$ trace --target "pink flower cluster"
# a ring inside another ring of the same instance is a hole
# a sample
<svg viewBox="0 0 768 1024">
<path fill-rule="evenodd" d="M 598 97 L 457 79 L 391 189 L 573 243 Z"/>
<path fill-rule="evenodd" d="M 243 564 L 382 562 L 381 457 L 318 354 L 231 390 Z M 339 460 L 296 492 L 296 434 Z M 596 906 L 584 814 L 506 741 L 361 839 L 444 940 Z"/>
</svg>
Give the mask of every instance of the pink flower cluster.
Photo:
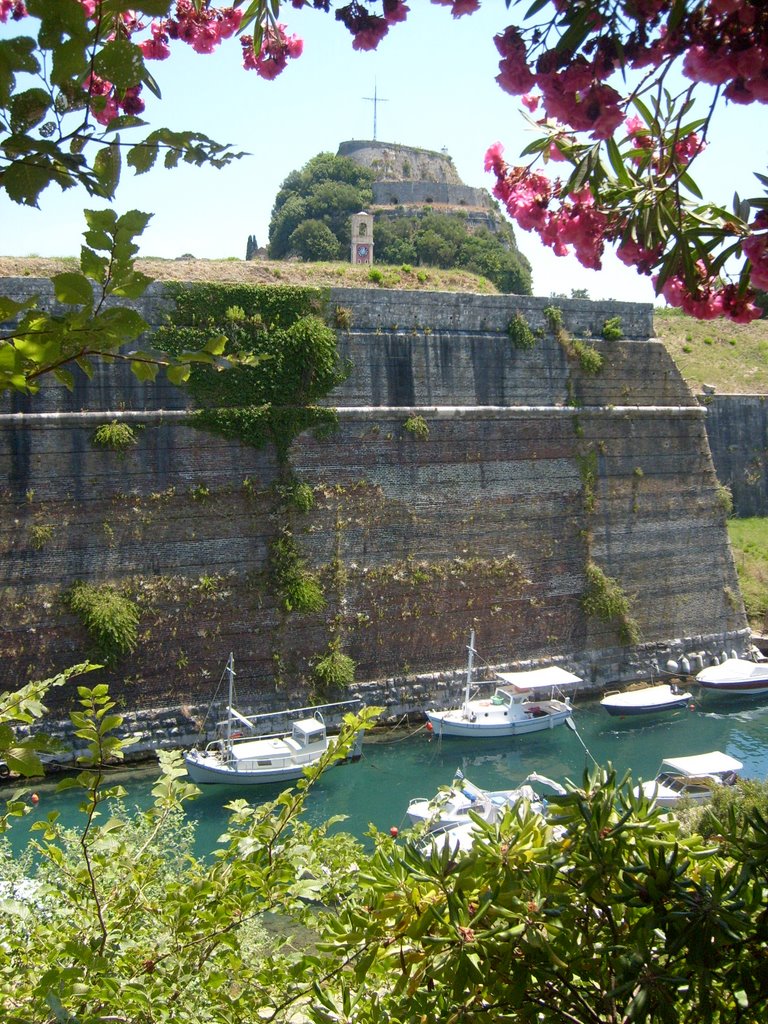
<svg viewBox="0 0 768 1024">
<path fill-rule="evenodd" d="M 246 70 L 254 69 L 260 77 L 272 81 L 283 71 L 289 58 L 298 58 L 303 50 L 303 41 L 295 36 L 288 36 L 285 30 L 286 26 L 282 24 L 268 26 L 263 35 L 261 49 L 257 54 L 253 48 L 253 37 L 245 35 L 240 38 L 243 51 L 243 65 Z"/>
<path fill-rule="evenodd" d="M 618 216 L 600 208 L 588 186 L 564 196 L 560 185 L 526 167 L 511 167 L 504 161 L 502 143 L 495 143 L 485 154 L 485 169 L 497 177 L 493 193 L 504 205 L 511 218 L 523 229 L 536 231 L 542 242 L 560 256 L 567 255 L 572 249 L 581 264 L 591 269 L 599 269 L 606 242 L 621 239 L 617 249 L 619 260 L 645 274 L 650 274 L 663 257 L 662 247 L 648 248 L 632 237 Z M 690 290 L 681 274 L 672 274 L 661 284 L 661 293 L 668 303 L 700 319 L 711 319 L 722 316 L 746 324 L 762 314 L 752 301 L 755 292 L 732 284 L 723 285 L 709 278 L 705 266 L 699 263 L 697 285 Z M 768 288 L 768 211 L 760 213 L 752 225 L 753 233 L 741 244 L 744 252 L 752 262 L 752 282 L 756 287 Z"/>
<path fill-rule="evenodd" d="M 607 214 L 598 208 L 588 186 L 569 196 L 561 196 L 557 185 L 553 185 L 547 178 L 524 167 L 510 168 L 503 159 L 503 147 L 497 143 L 486 152 L 485 169 L 493 172 L 497 180 L 492 194 L 503 203 L 511 218 L 523 229 L 536 231 L 544 244 L 551 247 L 558 256 L 568 255 L 572 247 L 579 262 L 591 269 L 600 269 L 605 240 L 609 231 L 610 222 Z M 558 208 L 549 209 L 553 202 L 559 202 Z"/>
<path fill-rule="evenodd" d="M 768 11 L 763 0 L 710 0 L 707 10 L 688 29 L 688 45 L 683 64 L 683 73 L 693 80 L 724 87 L 723 94 L 725 98 L 736 103 L 768 102 Z"/>
<path fill-rule="evenodd" d="M 758 288 L 768 291 L 768 211 L 761 210 L 750 225 L 751 233 L 742 243 L 743 254 L 751 261 L 751 281 Z"/>
<path fill-rule="evenodd" d="M 691 292 L 681 275 L 670 275 L 664 282 L 660 290 L 668 304 L 676 308 L 682 308 L 684 312 L 698 319 L 711 320 L 724 317 L 738 323 L 748 323 L 761 317 L 763 311 L 753 303 L 754 292 L 748 289 L 739 289 L 736 285 L 732 284 L 718 286 L 708 280 L 706 270 L 700 263 L 698 267 L 701 285 Z"/>
<path fill-rule="evenodd" d="M 137 115 L 143 112 L 145 105 L 140 96 L 142 87 L 140 84 L 127 89 L 120 94 L 112 83 L 93 73 L 86 78 L 83 87 L 90 97 L 105 97 L 104 104 L 99 103 L 92 108 L 95 119 L 101 124 L 106 126 L 122 112 L 129 115 Z"/>
<path fill-rule="evenodd" d="M 408 6 L 400 0 L 382 0 L 383 15 L 372 15 L 365 6 L 358 2 L 353 2 L 337 10 L 335 16 L 353 35 L 353 48 L 359 50 L 374 50 L 388 32 L 390 25 L 405 21 L 409 10 Z"/>
<path fill-rule="evenodd" d="M 23 0 L 0 0 L 0 23 L 5 23 L 10 19 L 16 21 L 20 20 L 28 14 L 26 7 Z"/>
<path fill-rule="evenodd" d="M 452 17 L 457 18 L 467 14 L 473 14 L 480 8 L 480 4 L 479 0 L 432 0 L 433 4 L 452 7 Z"/>
<path fill-rule="evenodd" d="M 222 40 L 232 37 L 238 31 L 243 14 L 239 6 L 219 9 L 205 3 L 198 9 L 192 0 L 177 0 L 174 17 L 151 23 L 151 39 L 139 44 L 145 57 L 149 59 L 165 59 L 169 54 L 168 41 L 178 39 L 190 45 L 195 52 L 203 54 L 212 53 Z"/>
</svg>

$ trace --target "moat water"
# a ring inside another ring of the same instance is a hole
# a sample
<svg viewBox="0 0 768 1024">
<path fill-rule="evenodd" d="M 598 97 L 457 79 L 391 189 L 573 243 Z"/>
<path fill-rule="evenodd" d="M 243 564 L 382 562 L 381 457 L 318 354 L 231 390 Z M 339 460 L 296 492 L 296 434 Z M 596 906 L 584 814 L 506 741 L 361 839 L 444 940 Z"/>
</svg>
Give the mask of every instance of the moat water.
<svg viewBox="0 0 768 1024">
<path fill-rule="evenodd" d="M 593 756 L 602 765 L 610 764 L 620 773 L 629 770 L 635 779 L 653 778 L 663 758 L 721 750 L 744 762 L 743 777 L 768 779 L 768 695 L 748 697 L 700 694 L 695 686 L 691 706 L 682 711 L 650 719 L 618 720 L 610 717 L 595 699 L 576 701 L 573 719 L 578 733 L 562 727 L 522 737 L 482 741 L 432 737 L 422 728 L 407 734 L 398 730 L 366 739 L 361 760 L 326 772 L 309 797 L 306 818 L 316 825 L 339 813 L 347 818 L 338 828 L 363 840 L 371 823 L 381 830 L 406 826 L 405 812 L 411 797 L 431 797 L 440 786 L 449 784 L 458 767 L 473 783 L 488 789 L 511 788 L 519 784 L 533 770 L 557 780 L 580 781 Z M 274 798 L 284 786 L 227 787 L 205 786 L 200 797 L 188 805 L 187 815 L 196 823 L 196 851 L 203 856 L 214 850 L 227 822 L 226 803 L 238 797 L 259 803 Z M 17 851 L 27 842 L 29 825 L 56 809 L 65 824 L 74 826 L 82 822 L 77 791 L 56 792 L 55 782 L 29 783 L 27 791 L 39 797 L 30 815 L 14 826 L 10 840 Z M 127 807 L 148 807 L 151 803 L 151 787 L 157 776 L 157 767 L 123 768 L 114 774 L 128 792 Z"/>
</svg>

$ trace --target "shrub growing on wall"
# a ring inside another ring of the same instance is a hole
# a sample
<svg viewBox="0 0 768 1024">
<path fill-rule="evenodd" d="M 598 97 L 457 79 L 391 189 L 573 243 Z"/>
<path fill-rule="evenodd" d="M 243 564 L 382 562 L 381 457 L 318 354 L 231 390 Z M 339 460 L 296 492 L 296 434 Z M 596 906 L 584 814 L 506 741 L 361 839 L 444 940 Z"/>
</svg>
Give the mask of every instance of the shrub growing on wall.
<svg viewBox="0 0 768 1024">
<path fill-rule="evenodd" d="M 136 649 L 140 612 L 134 603 L 111 586 L 76 582 L 70 590 L 66 598 L 68 606 L 79 618 L 87 632 L 96 656 L 106 665 L 113 666 L 121 657 Z"/>
</svg>

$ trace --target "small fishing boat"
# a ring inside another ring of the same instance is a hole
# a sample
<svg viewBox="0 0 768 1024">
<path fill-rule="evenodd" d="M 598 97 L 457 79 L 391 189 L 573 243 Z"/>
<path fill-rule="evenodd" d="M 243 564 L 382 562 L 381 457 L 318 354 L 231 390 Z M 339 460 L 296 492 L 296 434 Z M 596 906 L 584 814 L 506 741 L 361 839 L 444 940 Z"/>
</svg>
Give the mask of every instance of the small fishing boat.
<svg viewBox="0 0 768 1024">
<path fill-rule="evenodd" d="M 692 697 L 692 693 L 680 691 L 674 684 L 658 684 L 624 691 L 607 693 L 599 703 L 612 717 L 633 717 L 677 710 L 687 706 Z"/>
<path fill-rule="evenodd" d="M 635 791 L 663 806 L 672 807 L 684 799 L 698 804 L 708 801 L 717 787 L 734 784 L 737 780 L 737 773 L 743 769 L 743 763 L 719 750 L 697 755 L 667 758 L 663 760 L 655 779 L 641 784 Z"/>
<path fill-rule="evenodd" d="M 583 682 L 580 677 L 557 666 L 517 672 L 496 672 L 495 676 L 505 686 L 497 686 L 493 695 L 486 699 L 472 696 L 474 644 L 474 630 L 469 643 L 464 703 L 458 708 L 447 710 L 427 710 L 428 725 L 439 736 L 469 737 L 478 739 L 504 737 L 541 731 L 563 724 L 572 714 L 571 700 L 567 695 L 561 699 L 554 695 L 564 687 Z"/>
<path fill-rule="evenodd" d="M 694 678 L 703 689 L 737 695 L 752 695 L 768 693 L 768 661 L 756 662 L 736 657 L 725 658 L 721 664 L 712 666 L 702 670 Z"/>
<path fill-rule="evenodd" d="M 275 714 L 244 716 L 234 708 L 234 660 L 231 653 L 226 667 L 229 689 L 226 719 L 217 726 L 220 736 L 201 749 L 194 748 L 184 754 L 184 761 L 189 778 L 197 784 L 255 785 L 286 782 L 301 777 L 305 769 L 317 763 L 335 740 L 328 736 L 322 711 L 345 709 L 349 711 L 360 704 L 360 700 L 354 700 L 284 711 L 286 718 L 311 712 L 311 716 L 294 720 L 287 731 L 265 735 L 246 736 L 242 733 L 243 728 L 254 734 L 265 719 L 275 719 Z M 346 760 L 357 760 L 361 755 L 362 731 L 354 748 Z"/>
<path fill-rule="evenodd" d="M 565 790 L 555 782 L 535 773 L 527 777 L 520 787 L 503 790 L 485 790 L 475 786 L 458 770 L 451 786 L 440 791 L 432 798 L 417 797 L 410 801 L 406 813 L 410 823 L 414 825 L 425 823 L 428 831 L 472 823 L 471 813 L 492 824 L 500 819 L 507 808 L 514 806 L 522 800 L 526 800 L 534 810 L 543 814 L 547 803 L 530 785 L 531 781 L 543 783 L 551 787 L 555 793 L 565 794 Z"/>
</svg>

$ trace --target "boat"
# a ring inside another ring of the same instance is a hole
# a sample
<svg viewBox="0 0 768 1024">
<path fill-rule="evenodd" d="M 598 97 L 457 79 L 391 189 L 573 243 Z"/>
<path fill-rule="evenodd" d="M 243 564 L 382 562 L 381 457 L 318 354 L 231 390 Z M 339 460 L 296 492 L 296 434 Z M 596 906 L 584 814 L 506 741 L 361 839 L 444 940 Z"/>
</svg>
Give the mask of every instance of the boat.
<svg viewBox="0 0 768 1024">
<path fill-rule="evenodd" d="M 730 657 L 718 664 L 702 670 L 695 677 L 696 681 L 703 689 L 737 695 L 751 695 L 768 693 L 768 661 L 756 662 L 736 657 Z"/>
<path fill-rule="evenodd" d="M 686 707 L 693 695 L 689 692 L 680 691 L 674 684 L 659 684 L 618 692 L 612 692 L 605 695 L 599 704 L 613 717 L 632 717 L 676 710 Z"/>
<path fill-rule="evenodd" d="M 426 824 L 428 831 L 448 828 L 473 822 L 471 815 L 475 815 L 485 822 L 494 823 L 502 817 L 506 809 L 514 806 L 522 800 L 527 800 L 534 810 L 544 814 L 547 802 L 528 784 L 533 781 L 547 784 L 557 793 L 564 794 L 565 790 L 555 782 L 536 773 L 528 776 L 519 787 L 505 790 L 484 790 L 472 783 L 458 770 L 451 786 L 440 791 L 432 798 L 417 797 L 410 800 L 406 813 L 411 825 Z"/>
<path fill-rule="evenodd" d="M 472 696 L 472 678 L 475 634 L 472 630 L 468 649 L 468 661 L 466 675 L 465 698 L 461 707 L 448 710 L 427 710 L 428 727 L 438 736 L 470 737 L 475 739 L 504 737 L 541 731 L 563 724 L 572 714 L 570 697 L 558 698 L 555 692 L 583 681 L 580 677 L 557 666 L 516 672 L 495 672 L 496 679 L 503 682 L 487 700 Z"/>
<path fill-rule="evenodd" d="M 361 701 L 352 700 L 310 708 L 288 710 L 279 714 L 288 717 L 305 714 L 292 722 L 290 730 L 266 735 L 247 736 L 242 733 L 243 728 L 254 733 L 266 719 L 275 719 L 274 713 L 250 716 L 243 715 L 234 708 L 234 660 L 231 653 L 225 671 L 228 676 L 229 692 L 226 719 L 216 727 L 221 734 L 202 749 L 194 748 L 184 753 L 184 763 L 190 779 L 197 784 L 255 785 L 287 782 L 301 777 L 305 770 L 318 762 L 335 741 L 328 736 L 323 710 L 346 708 L 350 710 Z M 362 732 L 347 760 L 357 760 L 361 756 Z"/>
<path fill-rule="evenodd" d="M 719 751 L 689 756 L 667 758 L 663 760 L 655 779 L 641 784 L 635 791 L 665 807 L 671 807 L 683 800 L 699 803 L 708 801 L 717 787 L 734 784 L 738 777 L 737 773 L 743 769 L 743 764 L 737 759 Z"/>
</svg>

